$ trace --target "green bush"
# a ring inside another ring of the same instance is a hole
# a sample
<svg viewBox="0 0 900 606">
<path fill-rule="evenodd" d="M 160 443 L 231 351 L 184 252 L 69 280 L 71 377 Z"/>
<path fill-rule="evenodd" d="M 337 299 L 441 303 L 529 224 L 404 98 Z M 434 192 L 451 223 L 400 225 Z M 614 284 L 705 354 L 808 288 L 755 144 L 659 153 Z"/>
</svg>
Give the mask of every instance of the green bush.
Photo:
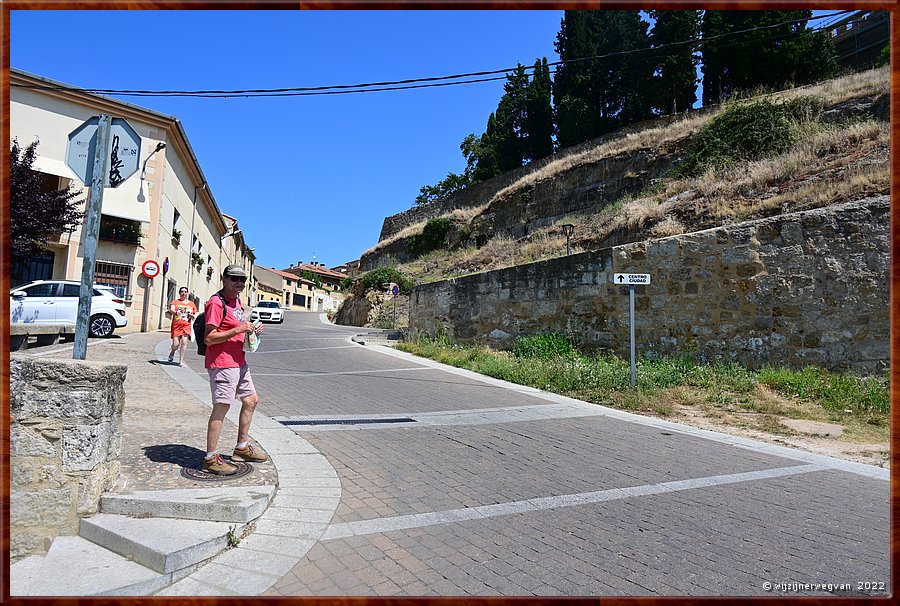
<svg viewBox="0 0 900 606">
<path fill-rule="evenodd" d="M 409 295 L 414 285 L 413 279 L 407 277 L 394 267 L 381 267 L 365 273 L 362 277 L 362 283 L 366 290 L 383 290 L 383 284 L 392 282 L 399 285 L 401 294 Z"/>
<path fill-rule="evenodd" d="M 444 247 L 447 235 L 452 227 L 453 221 L 447 218 L 437 218 L 427 222 L 422 231 L 407 238 L 407 251 L 416 256 L 420 256 L 427 253 Z"/>
<path fill-rule="evenodd" d="M 788 105 L 763 100 L 750 102 L 742 102 L 731 106 L 713 120 L 697 134 L 692 151 L 678 171 L 681 175 L 688 176 L 697 175 L 710 166 L 724 167 L 739 161 L 752 160 L 786 151 L 796 139 Z M 805 106 L 800 102 L 790 110 L 798 111 Z"/>
<path fill-rule="evenodd" d="M 532 358 L 547 359 L 555 357 L 565 357 L 573 355 L 576 351 L 575 345 L 568 336 L 558 333 L 553 333 L 524 337 L 517 337 L 514 344 L 513 353 L 518 358 Z"/>
</svg>

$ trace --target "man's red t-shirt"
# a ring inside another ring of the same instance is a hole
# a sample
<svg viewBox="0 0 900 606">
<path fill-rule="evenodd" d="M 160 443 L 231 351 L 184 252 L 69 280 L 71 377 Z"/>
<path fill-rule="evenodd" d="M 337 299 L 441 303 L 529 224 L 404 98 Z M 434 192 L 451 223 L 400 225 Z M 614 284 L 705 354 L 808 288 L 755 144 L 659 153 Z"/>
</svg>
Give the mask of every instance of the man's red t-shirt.
<svg viewBox="0 0 900 606">
<path fill-rule="evenodd" d="M 243 346 L 246 333 L 241 333 L 222 343 L 207 346 L 205 357 L 205 368 L 240 368 L 246 364 Z M 223 312 L 222 299 L 215 293 L 206 304 L 205 311 L 205 320 L 207 327 L 211 325 L 220 331 L 224 332 L 240 326 L 244 320 L 244 312 L 238 299 L 230 300 L 226 298 L 227 306 L 223 321 Z"/>
</svg>

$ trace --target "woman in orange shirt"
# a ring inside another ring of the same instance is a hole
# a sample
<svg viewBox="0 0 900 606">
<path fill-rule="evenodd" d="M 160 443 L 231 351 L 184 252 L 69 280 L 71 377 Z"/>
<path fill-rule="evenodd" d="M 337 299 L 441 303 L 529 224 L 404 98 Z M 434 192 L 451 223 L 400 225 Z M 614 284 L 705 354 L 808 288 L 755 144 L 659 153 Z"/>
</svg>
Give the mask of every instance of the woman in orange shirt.
<svg viewBox="0 0 900 606">
<path fill-rule="evenodd" d="M 184 362 L 184 357 L 188 341 L 190 340 L 193 320 L 197 313 L 197 307 L 193 302 L 187 299 L 188 291 L 187 287 L 182 287 L 179 291 L 179 299 L 173 300 L 169 307 L 172 314 L 171 336 L 172 341 L 171 351 L 168 358 L 168 362 L 173 362 L 175 352 L 180 349 L 179 365 L 183 367 L 187 365 Z"/>
</svg>

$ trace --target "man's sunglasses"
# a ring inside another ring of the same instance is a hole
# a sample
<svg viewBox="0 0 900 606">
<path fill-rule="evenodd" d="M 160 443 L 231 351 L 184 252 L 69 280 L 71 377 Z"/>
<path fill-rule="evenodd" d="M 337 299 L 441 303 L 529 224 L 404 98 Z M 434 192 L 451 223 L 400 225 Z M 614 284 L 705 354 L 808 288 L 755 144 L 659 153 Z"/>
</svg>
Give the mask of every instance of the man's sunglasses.
<svg viewBox="0 0 900 606">
<path fill-rule="evenodd" d="M 227 276 L 228 278 L 229 279 L 235 282 L 245 283 L 247 279 L 245 277 L 241 277 Z"/>
</svg>

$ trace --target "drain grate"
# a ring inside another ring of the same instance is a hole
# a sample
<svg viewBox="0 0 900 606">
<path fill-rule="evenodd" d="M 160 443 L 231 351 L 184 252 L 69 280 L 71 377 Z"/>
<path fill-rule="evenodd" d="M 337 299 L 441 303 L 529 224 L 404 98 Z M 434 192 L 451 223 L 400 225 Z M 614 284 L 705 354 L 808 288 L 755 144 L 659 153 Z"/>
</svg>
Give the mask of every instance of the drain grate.
<svg viewBox="0 0 900 606">
<path fill-rule="evenodd" d="M 295 426 L 300 425 L 304 426 L 327 425 L 346 425 L 369 424 L 379 424 L 402 423 L 416 422 L 415 418 L 401 417 L 399 418 L 382 418 L 360 419 L 326 419 L 304 420 L 281 420 L 280 423 L 286 426 Z"/>
<path fill-rule="evenodd" d="M 222 481 L 231 480 L 248 475 L 253 469 L 252 465 L 245 462 L 228 461 L 237 467 L 236 473 L 228 476 L 219 475 L 203 471 L 201 468 L 187 467 L 182 467 L 181 471 L 181 475 L 186 478 L 194 480 L 207 481 Z"/>
</svg>

